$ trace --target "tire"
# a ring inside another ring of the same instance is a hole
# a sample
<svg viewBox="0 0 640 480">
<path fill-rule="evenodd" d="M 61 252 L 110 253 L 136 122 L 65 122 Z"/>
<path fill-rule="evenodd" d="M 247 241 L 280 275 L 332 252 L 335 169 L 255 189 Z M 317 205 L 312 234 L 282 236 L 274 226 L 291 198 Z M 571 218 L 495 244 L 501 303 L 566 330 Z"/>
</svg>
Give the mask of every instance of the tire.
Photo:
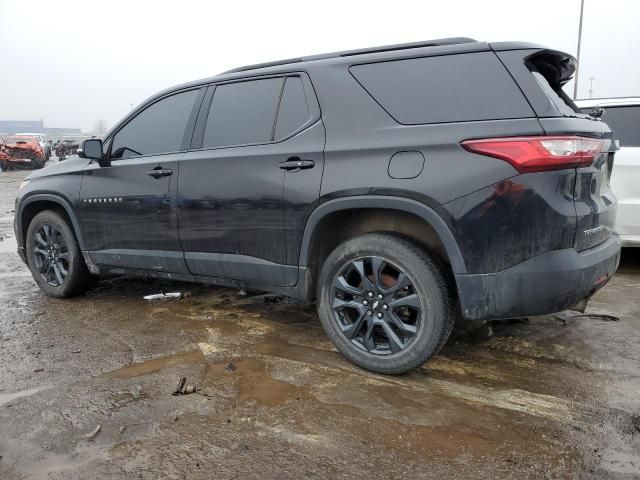
<svg viewBox="0 0 640 480">
<path fill-rule="evenodd" d="M 0 161 L 0 171 L 4 172 L 8 170 L 8 164 L 6 162 L 2 161 L 1 163 Z"/>
<path fill-rule="evenodd" d="M 51 297 L 64 298 L 80 295 L 86 291 L 92 284 L 93 278 L 88 270 L 73 231 L 62 216 L 57 212 L 50 210 L 39 212 L 32 220 L 27 230 L 26 243 L 26 253 L 29 268 L 35 281 L 44 292 Z M 58 251 L 56 263 L 49 261 L 46 265 L 51 266 L 47 270 L 47 275 L 43 274 L 40 270 L 48 259 L 46 255 L 50 247 Z M 50 235 L 46 234 L 47 225 Z M 61 275 L 66 270 L 66 275 Z M 61 276 L 63 281 L 59 282 Z M 40 252 L 36 254 L 36 249 Z"/>
<path fill-rule="evenodd" d="M 455 317 L 454 296 L 440 265 L 423 250 L 404 238 L 389 234 L 372 233 L 348 240 L 334 249 L 324 263 L 320 273 L 317 289 L 317 308 L 321 323 L 328 337 L 339 351 L 355 364 L 370 371 L 386 374 L 400 374 L 421 366 L 444 345 L 453 328 Z M 372 275 L 376 268 L 380 271 L 380 275 Z M 389 344 L 385 348 L 385 336 Z M 369 291 L 374 294 L 369 299 Z M 392 335 L 386 334 L 391 329 Z"/>
</svg>

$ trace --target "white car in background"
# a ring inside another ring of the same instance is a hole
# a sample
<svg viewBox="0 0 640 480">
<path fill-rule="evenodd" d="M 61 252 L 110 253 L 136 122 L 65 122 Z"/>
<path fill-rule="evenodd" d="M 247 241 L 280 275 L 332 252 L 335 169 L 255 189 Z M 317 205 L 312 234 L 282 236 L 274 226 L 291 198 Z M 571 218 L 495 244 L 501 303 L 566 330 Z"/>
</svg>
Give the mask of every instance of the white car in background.
<svg viewBox="0 0 640 480">
<path fill-rule="evenodd" d="M 612 189 L 618 200 L 616 223 L 616 229 L 624 246 L 633 246 L 640 247 L 640 97 L 576 100 L 575 102 L 582 112 L 588 114 L 595 109 L 605 109 L 601 118 L 612 130 L 616 138 L 619 142 L 620 150 L 616 152 L 610 184 Z"/>
</svg>

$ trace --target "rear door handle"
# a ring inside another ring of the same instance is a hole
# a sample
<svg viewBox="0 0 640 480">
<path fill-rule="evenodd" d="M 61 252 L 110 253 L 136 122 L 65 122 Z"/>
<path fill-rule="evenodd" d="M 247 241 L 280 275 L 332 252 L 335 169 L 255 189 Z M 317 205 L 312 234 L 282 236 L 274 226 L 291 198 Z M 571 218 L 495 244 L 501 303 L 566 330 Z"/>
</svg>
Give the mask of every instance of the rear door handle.
<svg viewBox="0 0 640 480">
<path fill-rule="evenodd" d="M 281 162 L 279 165 L 280 168 L 288 171 L 306 169 L 313 168 L 316 163 L 312 160 L 304 160 L 299 157 L 290 157 L 287 161 Z"/>
<path fill-rule="evenodd" d="M 173 170 L 171 169 L 165 169 L 161 167 L 157 167 L 147 172 L 148 175 L 154 178 L 159 179 L 159 178 L 169 176 L 173 174 Z"/>
</svg>

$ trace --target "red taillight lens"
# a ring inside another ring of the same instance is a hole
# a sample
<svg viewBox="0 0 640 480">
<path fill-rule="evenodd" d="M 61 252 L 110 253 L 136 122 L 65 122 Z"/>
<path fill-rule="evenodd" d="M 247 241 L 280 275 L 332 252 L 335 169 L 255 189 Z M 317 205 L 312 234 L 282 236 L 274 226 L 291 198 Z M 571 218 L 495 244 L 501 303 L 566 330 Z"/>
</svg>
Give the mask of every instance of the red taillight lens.
<svg viewBox="0 0 640 480">
<path fill-rule="evenodd" d="M 515 137 L 469 140 L 462 142 L 462 147 L 471 152 L 501 159 L 508 162 L 521 173 L 535 172 L 583 167 L 591 165 L 595 157 L 603 150 L 604 140 L 573 136 L 535 136 L 533 137 Z"/>
</svg>

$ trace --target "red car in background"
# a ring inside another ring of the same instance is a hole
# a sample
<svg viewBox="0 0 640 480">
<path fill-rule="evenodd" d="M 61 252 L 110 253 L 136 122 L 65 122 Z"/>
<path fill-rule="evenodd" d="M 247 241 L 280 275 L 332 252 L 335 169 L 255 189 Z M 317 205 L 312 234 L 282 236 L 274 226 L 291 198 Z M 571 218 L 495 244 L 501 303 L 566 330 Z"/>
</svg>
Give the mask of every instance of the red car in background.
<svg viewBox="0 0 640 480">
<path fill-rule="evenodd" d="M 25 136 L 8 136 L 0 145 L 0 170 L 5 171 L 12 168 L 29 168 L 38 169 L 44 167 L 46 160 L 45 153 L 37 138 Z"/>
</svg>

